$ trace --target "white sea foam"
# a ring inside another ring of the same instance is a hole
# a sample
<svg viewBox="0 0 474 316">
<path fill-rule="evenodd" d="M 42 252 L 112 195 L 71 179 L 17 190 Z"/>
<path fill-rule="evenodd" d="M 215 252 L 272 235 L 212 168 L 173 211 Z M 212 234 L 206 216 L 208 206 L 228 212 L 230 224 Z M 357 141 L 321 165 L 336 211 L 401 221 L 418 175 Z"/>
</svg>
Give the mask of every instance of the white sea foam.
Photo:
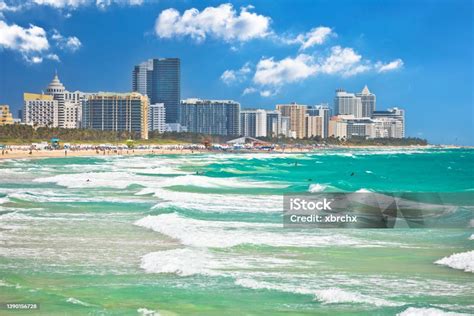
<svg viewBox="0 0 474 316">
<path fill-rule="evenodd" d="M 163 179 L 163 180 L 160 186 L 162 187 L 179 186 L 191 186 L 209 188 L 220 188 L 224 187 L 235 188 L 274 188 L 287 187 L 288 185 L 276 183 L 264 182 L 252 181 L 248 181 L 237 178 L 217 178 L 195 175 L 184 175 L 186 176 L 181 176 Z"/>
<path fill-rule="evenodd" d="M 318 290 L 315 294 L 315 299 L 325 304 L 348 303 L 362 303 L 371 304 L 377 306 L 398 306 L 404 304 L 392 302 L 384 299 L 371 297 L 363 294 L 349 292 L 338 288 L 329 288 L 331 289 Z"/>
<path fill-rule="evenodd" d="M 377 306 L 398 306 L 404 304 L 389 301 L 384 299 L 369 296 L 358 293 L 349 292 L 340 288 L 318 289 L 311 289 L 300 285 L 282 284 L 278 284 L 250 279 L 237 279 L 235 283 L 241 286 L 253 289 L 261 289 L 274 290 L 283 292 L 308 295 L 314 295 L 314 300 L 322 302 L 324 304 L 351 303 L 371 304 Z"/>
<path fill-rule="evenodd" d="M 382 245 L 394 245 L 394 243 L 369 241 L 359 239 L 340 234 L 322 232 L 288 232 L 283 229 L 281 224 L 258 223 L 198 220 L 181 216 L 175 213 L 145 217 L 135 222 L 135 225 L 151 229 L 165 235 L 178 240 L 185 245 L 197 247 L 227 248 L 243 244 L 267 245 L 277 247 L 316 247 L 339 246 L 372 247 L 376 247 Z"/>
<path fill-rule="evenodd" d="M 64 193 L 60 192 L 56 190 L 38 189 L 29 189 L 24 191 L 18 190 L 11 190 L 14 192 L 8 193 L 9 197 L 26 201 L 41 202 L 39 203 L 50 202 L 91 202 L 132 203 L 151 202 L 139 197 L 126 197 L 119 197 L 101 196 L 93 197 L 89 195 L 83 194 L 77 194 L 70 190 Z"/>
<path fill-rule="evenodd" d="M 277 212 L 281 211 L 282 197 L 274 195 L 250 195 L 228 194 L 206 194 L 172 191 L 164 189 L 145 188 L 136 194 L 138 195 L 154 193 L 153 195 L 163 200 L 154 206 L 154 210 L 173 206 L 183 209 L 193 209 L 205 212 L 217 212 L 221 213 L 232 212 Z"/>
<path fill-rule="evenodd" d="M 146 309 L 148 308 L 138 308 L 137 311 L 140 315 L 145 316 L 160 316 L 160 315 L 157 311 Z"/>
<path fill-rule="evenodd" d="M 34 179 L 34 182 L 45 183 L 55 183 L 61 186 L 72 188 L 103 187 L 123 189 L 132 184 L 140 184 L 145 181 L 147 181 L 147 178 L 135 175 L 125 172 L 90 172 L 88 173 L 62 174 L 50 177 Z"/>
<path fill-rule="evenodd" d="M 217 273 L 212 270 L 220 268 L 220 263 L 214 259 L 214 258 L 211 254 L 204 250 L 195 250 L 184 248 L 182 249 L 177 249 L 165 251 L 155 252 L 147 254 L 141 258 L 141 268 L 145 270 L 148 273 L 171 273 L 183 276 L 187 276 L 197 274 L 213 275 Z"/>
<path fill-rule="evenodd" d="M 474 273 L 474 250 L 462 253 L 456 253 L 451 255 L 447 257 L 445 257 L 435 262 L 436 264 L 445 265 L 452 268 L 456 269 L 463 270 L 466 272 L 470 272 Z"/>
<path fill-rule="evenodd" d="M 216 178 L 197 175 L 184 175 L 173 177 L 152 177 L 144 175 L 138 175 L 128 172 L 90 172 L 86 173 L 62 174 L 50 177 L 40 178 L 35 179 L 34 182 L 47 183 L 55 183 L 61 186 L 72 188 L 103 187 L 107 187 L 120 189 L 124 189 L 133 184 L 141 185 L 151 189 L 163 187 L 180 186 L 190 186 L 208 188 L 274 188 L 287 187 L 288 185 L 280 183 L 275 183 L 243 180 L 236 178 Z"/>
<path fill-rule="evenodd" d="M 145 255 L 141 259 L 141 268 L 148 273 L 165 273 L 176 274 L 182 276 L 187 276 L 199 274 L 203 275 L 220 276 L 233 276 L 247 273 L 241 271 L 255 271 L 265 269 L 276 269 L 281 270 L 296 266 L 301 266 L 307 262 L 283 258 L 267 257 L 257 257 L 240 254 L 228 254 L 220 252 L 212 252 L 203 248 L 181 248 L 150 253 Z"/>
<path fill-rule="evenodd" d="M 373 172 L 369 170 L 364 171 L 368 174 L 373 174 Z"/>
<path fill-rule="evenodd" d="M 93 306 L 93 305 L 82 301 L 73 297 L 71 297 L 66 300 L 69 303 L 77 305 L 87 306 L 90 307 L 88 306 Z"/>
<path fill-rule="evenodd" d="M 311 184 L 308 189 L 308 192 L 315 193 L 319 192 L 323 192 L 327 187 L 327 185 L 316 183 L 315 184 Z"/>
<path fill-rule="evenodd" d="M 469 240 L 474 240 L 474 234 L 472 234 L 469 238 Z"/>
<path fill-rule="evenodd" d="M 0 204 L 4 204 L 10 201 L 8 198 L 9 197 L 0 197 Z"/>
<path fill-rule="evenodd" d="M 450 312 L 434 308 L 420 308 L 410 307 L 405 310 L 397 315 L 398 316 L 452 316 L 469 315 L 455 312 Z"/>
</svg>

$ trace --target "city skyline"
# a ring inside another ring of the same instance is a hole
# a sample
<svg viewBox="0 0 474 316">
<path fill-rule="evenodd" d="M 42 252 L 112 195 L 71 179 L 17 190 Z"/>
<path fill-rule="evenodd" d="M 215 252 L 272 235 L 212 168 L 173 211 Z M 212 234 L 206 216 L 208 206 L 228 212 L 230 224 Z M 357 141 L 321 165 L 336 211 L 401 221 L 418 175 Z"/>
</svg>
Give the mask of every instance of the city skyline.
<svg viewBox="0 0 474 316">
<path fill-rule="evenodd" d="M 0 84 L 0 104 L 8 104 L 16 117 L 22 103 L 23 92 L 38 92 L 45 89 L 57 68 L 68 90 L 131 92 L 131 71 L 133 67 L 150 58 L 178 57 L 182 61 L 182 80 L 181 99 L 196 97 L 204 99 L 232 99 L 240 102 L 243 108 L 274 109 L 275 105 L 293 102 L 310 105 L 328 103 L 333 106 L 334 91 L 339 87 L 353 93 L 359 93 L 366 83 L 377 96 L 377 110 L 400 107 L 407 111 L 407 136 L 427 138 L 432 143 L 473 144 L 472 99 L 472 48 L 469 44 L 469 18 L 473 17 L 468 3 L 460 1 L 447 6 L 444 1 L 434 5 L 424 1 L 418 1 L 411 5 L 398 3 L 396 10 L 388 1 L 383 7 L 369 2 L 339 8 L 340 12 L 323 16 L 317 11 L 324 8 L 326 13 L 335 10 L 336 5 L 323 2 L 299 2 L 293 5 L 291 15 L 298 16 L 297 22 L 288 23 L 282 16 L 291 4 L 282 2 L 269 5 L 260 1 L 236 2 L 231 6 L 223 2 L 184 3 L 166 2 L 128 5 L 123 0 L 121 4 L 98 8 L 92 4 L 66 8 L 63 1 L 58 1 L 58 6 L 33 5 L 17 8 L 7 1 L 8 8 L 1 6 L 0 28 L 12 36 L 14 30 L 26 34 L 16 46 L 4 36 L 0 37 L 2 73 Z M 133 15 L 131 29 L 124 34 L 131 48 L 117 52 L 96 53 L 117 43 L 120 36 L 111 30 L 120 26 L 111 20 L 111 16 L 128 17 Z M 203 24 L 197 17 L 205 13 L 209 15 L 225 13 L 225 21 L 257 26 L 250 31 L 244 28 L 234 28 L 223 34 L 221 28 Z M 384 14 L 385 32 L 373 28 L 377 23 L 358 20 L 369 14 Z M 446 30 L 430 25 L 429 21 L 439 16 L 451 21 Z M 199 12 L 193 11 L 194 19 L 183 21 L 183 13 L 195 7 Z M 104 26 L 90 34 L 98 16 L 104 19 Z M 434 32 L 439 36 L 453 34 L 457 36 L 446 36 L 443 43 L 433 42 Z M 427 56 L 418 48 L 429 43 L 432 48 Z M 414 23 L 419 27 L 414 34 L 407 33 L 407 28 Z M 34 50 L 39 45 L 46 40 L 50 49 Z M 108 76 L 96 76 L 99 64 Z M 44 36 L 34 36 L 38 30 L 30 25 L 43 29 Z M 460 11 L 467 13 L 456 16 L 456 21 L 449 18 Z M 416 12 L 424 12 L 421 19 L 415 19 Z M 39 13 L 32 21 L 28 12 Z M 413 37 L 420 36 L 423 31 L 425 35 L 413 43 Z M 405 26 L 395 20 L 404 17 Z M 404 6 L 410 7 L 412 12 L 403 12 Z M 193 32 L 183 26 L 194 25 Z M 105 35 L 106 45 L 98 41 Z M 357 20 L 352 30 L 347 25 Z M 393 10 L 391 17 L 386 15 L 387 10 Z M 337 19 L 335 15 L 342 15 L 345 20 Z M 50 21 L 52 16 L 58 17 L 58 21 Z M 82 22 L 89 21 L 82 31 Z M 465 34 L 459 31 L 467 26 Z M 28 46 L 26 40 L 35 40 Z M 355 16 L 347 15 L 352 10 Z M 456 111 L 446 111 L 447 107 Z"/>
</svg>

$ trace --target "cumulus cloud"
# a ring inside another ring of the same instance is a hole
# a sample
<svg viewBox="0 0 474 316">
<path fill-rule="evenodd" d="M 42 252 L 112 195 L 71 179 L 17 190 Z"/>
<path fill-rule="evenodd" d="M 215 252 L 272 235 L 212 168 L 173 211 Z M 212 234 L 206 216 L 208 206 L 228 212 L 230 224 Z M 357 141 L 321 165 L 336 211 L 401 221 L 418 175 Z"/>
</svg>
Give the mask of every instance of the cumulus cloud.
<svg viewBox="0 0 474 316">
<path fill-rule="evenodd" d="M 104 9 L 108 7 L 113 4 L 134 6 L 143 4 L 145 0 L 30 0 L 25 2 L 25 4 L 30 4 L 46 6 L 52 7 L 58 9 L 71 9 L 73 10 L 83 6 L 95 6 L 101 9 Z"/>
<path fill-rule="evenodd" d="M 93 1 L 89 0 L 32 0 L 33 3 L 38 5 L 42 5 L 49 6 L 56 8 L 77 8 L 84 5 L 89 5 Z"/>
<path fill-rule="evenodd" d="M 27 28 L 14 24 L 9 25 L 4 21 L 0 21 L 0 48 L 7 49 L 20 52 L 20 53 L 26 61 L 35 63 L 40 62 L 39 57 L 44 52 L 48 50 L 50 46 L 44 29 L 40 27 L 30 24 Z"/>
<path fill-rule="evenodd" d="M 391 62 L 387 63 L 377 62 L 375 66 L 378 72 L 380 73 L 387 72 L 395 70 L 402 68 L 404 64 L 402 60 L 400 59 L 396 59 Z"/>
<path fill-rule="evenodd" d="M 0 0 L 0 17 L 2 17 L 2 12 L 15 12 L 21 9 L 22 7 L 22 5 L 21 4 L 17 5 L 10 5 L 5 2 L 6 1 Z"/>
<path fill-rule="evenodd" d="M 317 72 L 318 68 L 314 61 L 313 57 L 305 54 L 300 54 L 294 58 L 290 57 L 285 58 L 277 62 L 273 57 L 269 58 L 264 58 L 259 61 L 256 67 L 256 71 L 253 78 L 254 83 L 261 85 L 278 85 L 303 80 Z"/>
<path fill-rule="evenodd" d="M 257 65 L 252 79 L 253 85 L 247 88 L 243 91 L 243 95 L 259 92 L 262 97 L 274 96 L 283 85 L 300 81 L 322 74 L 331 75 L 338 75 L 344 77 L 348 77 L 371 71 L 385 72 L 402 67 L 403 62 L 400 58 L 389 63 L 384 63 L 379 61 L 374 64 L 369 60 L 365 59 L 352 48 L 344 48 L 340 46 L 334 46 L 329 49 L 328 53 L 318 58 L 314 55 L 310 55 L 301 53 L 294 57 L 290 56 L 280 60 L 273 58 L 261 58 Z"/>
<path fill-rule="evenodd" d="M 244 81 L 247 77 L 247 75 L 251 72 L 251 68 L 250 63 L 247 62 L 244 66 L 237 70 L 225 70 L 221 76 L 220 78 L 225 84 L 230 85 L 236 82 L 240 82 Z"/>
<path fill-rule="evenodd" d="M 8 24 L 4 21 L 0 19 L 0 49 L 6 49 L 18 52 L 27 63 L 36 64 L 43 62 L 45 60 L 49 60 L 59 62 L 60 58 L 56 53 L 52 52 L 51 45 L 49 39 L 56 43 L 59 48 L 72 51 L 76 51 L 82 45 L 77 37 L 63 37 L 57 30 L 53 30 L 52 36 L 48 39 L 47 32 L 41 27 L 31 24 L 27 27 L 23 27 L 15 24 Z"/>
<path fill-rule="evenodd" d="M 271 20 L 269 17 L 252 12 L 253 7 L 250 6 L 241 8 L 239 13 L 232 4 L 228 3 L 215 7 L 208 7 L 201 11 L 194 8 L 186 10 L 182 14 L 174 8 L 167 9 L 161 12 L 156 21 L 155 28 L 155 32 L 158 37 L 163 38 L 181 37 L 188 36 L 199 42 L 204 41 L 207 37 L 211 37 L 224 40 L 228 42 L 237 41 L 244 42 L 253 39 L 266 37 L 270 32 L 270 24 Z"/>
<path fill-rule="evenodd" d="M 335 46 L 331 48 L 331 52 L 329 56 L 323 60 L 320 66 L 320 72 L 328 74 L 339 74 L 345 77 L 351 76 L 355 75 L 359 73 L 365 72 L 371 69 L 371 67 L 368 61 L 362 61 L 362 56 L 357 53 L 351 48 L 343 48 L 339 46 Z"/>
<path fill-rule="evenodd" d="M 300 34 L 293 38 L 283 38 L 283 42 L 287 44 L 300 44 L 300 50 L 304 50 L 317 45 L 321 45 L 326 42 L 327 39 L 332 36 L 337 36 L 331 28 L 324 26 L 320 26 L 312 29 L 308 32 L 304 34 Z"/>
<path fill-rule="evenodd" d="M 56 44 L 59 48 L 73 52 L 77 51 L 82 45 L 81 41 L 76 37 L 74 36 L 69 37 L 65 37 L 58 32 L 57 30 L 53 30 L 53 34 L 51 38 L 56 42 Z"/>
</svg>

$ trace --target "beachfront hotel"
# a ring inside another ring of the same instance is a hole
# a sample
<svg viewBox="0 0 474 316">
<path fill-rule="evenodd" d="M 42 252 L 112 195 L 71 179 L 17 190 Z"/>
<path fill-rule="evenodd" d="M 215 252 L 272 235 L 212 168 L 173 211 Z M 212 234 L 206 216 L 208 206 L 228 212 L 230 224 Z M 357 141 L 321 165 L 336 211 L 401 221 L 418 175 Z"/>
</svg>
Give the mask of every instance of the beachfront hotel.
<svg viewBox="0 0 474 316">
<path fill-rule="evenodd" d="M 22 112 L 22 121 L 26 124 L 41 127 L 59 127 L 59 118 L 58 101 L 54 99 L 52 95 L 29 93 L 24 93 L 24 104 Z"/>
<path fill-rule="evenodd" d="M 353 115 L 357 118 L 359 117 L 363 117 L 362 112 L 362 101 L 360 97 L 358 97 L 353 93 L 349 93 L 342 89 L 336 89 L 336 95 L 334 99 L 334 109 L 336 115 Z"/>
<path fill-rule="evenodd" d="M 7 105 L 0 105 L 0 126 L 5 125 L 13 124 L 14 122 L 12 114 L 9 109 L 9 106 Z"/>
<path fill-rule="evenodd" d="M 306 137 L 306 115 L 307 105 L 301 105 L 294 103 L 288 104 L 278 104 L 276 107 L 277 110 L 281 112 L 282 116 L 289 117 L 290 122 L 289 127 L 290 131 L 295 135 L 292 137 L 296 138 L 301 139 Z"/>
<path fill-rule="evenodd" d="M 362 117 L 371 117 L 373 113 L 376 109 L 376 95 L 370 92 L 367 85 L 365 85 L 363 89 L 360 93 L 356 93 L 356 97 L 357 97 L 361 99 L 362 112 Z"/>
<path fill-rule="evenodd" d="M 241 132 L 242 136 L 253 137 L 267 137 L 267 112 L 261 108 L 256 110 L 243 110 L 240 112 Z"/>
<path fill-rule="evenodd" d="M 165 120 L 166 116 L 166 112 L 165 108 L 164 103 L 158 103 L 156 104 L 151 104 L 148 109 L 148 130 L 151 131 L 157 131 L 160 133 L 162 133 L 166 131 L 166 125 Z"/>
<path fill-rule="evenodd" d="M 179 114 L 181 94 L 180 58 L 159 58 L 157 59 L 150 59 L 135 66 L 132 72 L 132 91 L 148 96 L 151 104 L 163 103 L 166 111 L 166 123 L 179 123 L 180 114 Z"/>
<path fill-rule="evenodd" d="M 148 97 L 135 92 L 131 93 L 114 93 L 100 92 L 96 94 L 90 95 L 84 103 L 82 113 L 83 127 L 86 128 L 108 131 L 125 131 L 130 133 L 139 134 L 142 139 L 148 139 Z"/>
<path fill-rule="evenodd" d="M 281 134 L 282 116 L 280 111 L 276 110 L 272 111 L 266 111 L 266 115 L 267 129 L 266 133 L 267 137 L 277 137 Z"/>
<path fill-rule="evenodd" d="M 230 100 L 205 100 L 193 98 L 181 101 L 181 125 L 186 127 L 188 132 L 196 133 L 200 133 L 212 135 L 227 135 L 240 136 L 240 103 Z"/>
<path fill-rule="evenodd" d="M 374 111 L 372 115 L 373 120 L 377 123 L 377 129 L 376 133 L 379 133 L 374 137 L 380 138 L 384 138 L 388 137 L 393 138 L 405 138 L 405 110 L 395 107 L 394 108 L 390 108 L 384 111 Z"/>
<path fill-rule="evenodd" d="M 82 115 L 82 106 L 81 104 L 86 98 L 89 94 L 85 93 L 79 91 L 69 92 L 61 82 L 57 74 L 55 74 L 54 78 L 47 87 L 45 94 L 53 96 L 53 99 L 58 102 L 58 127 L 65 128 L 79 128 L 81 123 Z"/>
<path fill-rule="evenodd" d="M 323 129 L 323 118 L 320 116 L 311 116 L 307 114 L 306 115 L 306 138 L 310 138 L 318 136 L 318 137 L 322 137 Z"/>
</svg>

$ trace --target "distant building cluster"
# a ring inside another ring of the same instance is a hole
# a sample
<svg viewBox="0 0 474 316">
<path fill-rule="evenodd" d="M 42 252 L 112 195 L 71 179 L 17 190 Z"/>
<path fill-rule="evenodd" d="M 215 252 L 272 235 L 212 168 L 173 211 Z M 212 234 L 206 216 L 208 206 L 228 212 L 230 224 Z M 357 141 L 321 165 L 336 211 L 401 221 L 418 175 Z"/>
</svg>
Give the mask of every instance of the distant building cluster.
<svg viewBox="0 0 474 316">
<path fill-rule="evenodd" d="M 376 109 L 376 95 L 370 92 L 366 85 L 360 93 L 350 93 L 337 88 L 332 108 L 329 104 L 319 104 L 311 106 L 294 103 L 276 105 L 274 110 L 258 109 L 242 109 L 238 102 L 231 100 L 207 100 L 196 98 L 181 99 L 181 81 L 180 58 L 158 58 L 145 61 L 135 66 L 132 71 L 131 93 L 101 92 L 86 93 L 79 91 L 69 92 L 56 75 L 43 93 L 24 93 L 24 104 L 21 113 L 22 122 L 29 125 L 68 128 L 80 128 L 110 131 L 123 131 L 138 134 L 146 140 L 149 132 L 187 132 L 217 135 L 278 138 L 283 137 L 300 139 L 307 138 L 332 138 L 349 139 L 354 137 L 371 138 L 405 138 L 405 111 L 396 107 L 381 111 Z M 7 106 L 0 106 L 0 125 L 13 123 L 13 119 Z"/>
</svg>

